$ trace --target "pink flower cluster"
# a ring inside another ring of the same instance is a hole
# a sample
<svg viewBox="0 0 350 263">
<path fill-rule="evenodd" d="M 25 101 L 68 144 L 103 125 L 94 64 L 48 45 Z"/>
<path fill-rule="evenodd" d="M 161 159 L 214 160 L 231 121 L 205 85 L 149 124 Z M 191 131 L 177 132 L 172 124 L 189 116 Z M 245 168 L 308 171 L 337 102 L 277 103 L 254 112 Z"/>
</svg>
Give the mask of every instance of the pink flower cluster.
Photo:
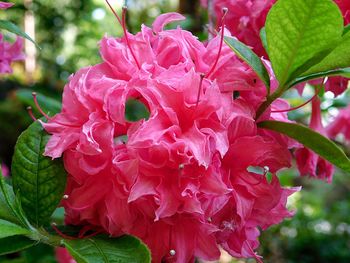
<svg viewBox="0 0 350 263">
<path fill-rule="evenodd" d="M 24 60 L 24 54 L 22 53 L 23 45 L 23 39 L 19 37 L 17 37 L 16 41 L 12 44 L 5 41 L 4 38 L 3 34 L 0 33 L 0 74 L 8 73 L 12 73 L 11 63 L 14 61 Z M 9 8 L 14 5 L 12 3 L 4 2 L 0 2 L 0 9 L 5 9 Z"/>
<path fill-rule="evenodd" d="M 253 257 L 260 261 L 255 251 L 259 245 L 258 238 L 260 232 L 294 214 L 286 209 L 287 198 L 300 188 L 284 188 L 280 184 L 275 172 L 290 165 L 291 157 L 289 149 L 296 144 L 283 136 L 257 128 L 255 117 L 257 108 L 266 98 L 266 88 L 251 69 L 237 58 L 227 46 L 220 47 L 222 43 L 218 36 L 205 45 L 189 32 L 181 29 L 162 30 L 166 24 L 184 17 L 178 14 L 170 13 L 159 16 L 154 22 L 152 28 L 143 25 L 141 31 L 135 35 L 127 33 L 123 38 L 104 37 L 100 44 L 103 63 L 82 69 L 72 76 L 64 90 L 62 111 L 42 125 L 52 135 L 46 147 L 45 155 L 55 158 L 63 156 L 65 167 L 69 174 L 66 192 L 68 198 L 61 203 L 66 208 L 66 224 L 86 225 L 94 229 L 103 230 L 114 236 L 129 234 L 137 236 L 148 245 L 152 253 L 153 262 L 193 262 L 195 258 L 214 260 L 220 256 L 219 245 L 235 257 Z M 124 116 L 128 100 L 136 100 L 144 104 L 150 113 L 149 118 L 131 122 Z M 285 113 L 271 113 L 271 111 L 288 107 L 288 103 L 278 99 L 261 118 L 288 121 Z M 262 173 L 248 171 L 248 167 L 261 167 Z M 269 170 L 273 175 L 270 183 L 265 176 Z M 240 95 L 233 99 L 233 91 Z"/>
</svg>

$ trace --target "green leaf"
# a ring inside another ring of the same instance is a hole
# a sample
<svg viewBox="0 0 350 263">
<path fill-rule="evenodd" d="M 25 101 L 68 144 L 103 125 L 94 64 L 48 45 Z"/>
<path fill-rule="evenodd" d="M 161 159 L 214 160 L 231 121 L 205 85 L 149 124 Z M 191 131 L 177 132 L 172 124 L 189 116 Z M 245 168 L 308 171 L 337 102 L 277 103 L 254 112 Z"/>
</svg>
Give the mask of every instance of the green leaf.
<svg viewBox="0 0 350 263">
<path fill-rule="evenodd" d="M 15 196 L 13 192 L 12 187 L 6 184 L 4 179 L 1 173 L 1 168 L 0 170 L 0 219 L 3 219 L 12 222 L 12 223 L 21 224 L 21 220 L 18 218 L 15 206 Z"/>
<path fill-rule="evenodd" d="M 247 63 L 255 72 L 264 83 L 268 89 L 268 93 L 269 93 L 270 85 L 270 78 L 267 70 L 262 62 L 258 56 L 247 46 L 235 38 L 226 36 L 224 39 L 225 42 L 237 55 L 239 57 Z"/>
<path fill-rule="evenodd" d="M 141 241 L 134 237 L 130 236 L 124 236 L 117 238 L 110 238 L 102 236 L 90 239 L 64 240 L 65 247 L 69 250 L 70 253 L 78 263 L 107 263 L 105 262 L 114 263 L 146 263 L 151 262 L 150 254 L 147 248 Z"/>
<path fill-rule="evenodd" d="M 61 160 L 53 160 L 43 155 L 46 144 L 50 136 L 44 131 L 40 123 L 36 121 L 25 131 L 20 136 L 16 144 L 12 164 L 12 169 L 13 185 L 15 192 L 20 194 L 20 199 L 23 209 L 29 220 L 37 226 L 47 223 L 52 214 L 61 200 L 65 188 L 66 178 L 66 174 Z"/>
<path fill-rule="evenodd" d="M 36 244 L 36 242 L 26 237 L 22 236 L 11 236 L 13 237 L 8 237 L 0 239 L 0 255 L 10 254 L 13 253 L 23 250 L 32 246 Z"/>
<path fill-rule="evenodd" d="M 49 115 L 52 115 L 57 113 L 61 111 L 61 102 L 52 98 L 46 96 L 37 92 L 37 98 L 38 102 L 43 110 Z M 16 91 L 16 96 L 20 102 L 21 101 L 25 106 L 31 106 L 34 110 L 36 107 L 33 99 L 32 92 L 32 91 L 25 89 L 21 89 Z"/>
<path fill-rule="evenodd" d="M 338 44 L 343 33 L 343 19 L 341 13 L 336 4 L 329 0 L 279 0 L 272 8 L 267 17 L 265 28 L 268 47 L 268 53 L 276 76 L 281 86 L 283 86 L 290 80 L 291 76 L 297 77 L 295 71 L 299 74 L 304 72 L 313 65 L 321 60 L 334 46 Z"/>
<path fill-rule="evenodd" d="M 350 31 L 350 24 L 349 24 L 345 26 L 343 31 L 343 35 L 344 35 Z"/>
<path fill-rule="evenodd" d="M 10 32 L 27 39 L 33 43 L 36 47 L 40 49 L 40 48 L 32 38 L 24 32 L 17 26 L 11 22 L 9 21 L 4 20 L 0 20 L 0 29 L 4 29 Z"/>
<path fill-rule="evenodd" d="M 3 238 L 11 236 L 20 235 L 26 235 L 30 234 L 30 231 L 17 225 L 5 220 L 0 219 L 0 239 Z"/>
<path fill-rule="evenodd" d="M 326 71 L 324 72 L 320 72 L 300 77 L 292 81 L 291 84 L 288 85 L 288 87 L 292 87 L 300 83 L 305 82 L 310 80 L 322 78 L 330 76 L 342 76 L 348 78 L 350 78 L 350 67 L 346 68 L 340 69 Z"/>
<path fill-rule="evenodd" d="M 347 32 L 342 38 L 342 40 L 321 62 L 314 66 L 302 75 L 309 75 L 315 73 L 341 68 L 345 68 L 350 67 L 350 54 L 349 50 L 350 44 L 350 32 Z"/>
<path fill-rule="evenodd" d="M 267 53 L 268 51 L 267 41 L 266 34 L 266 30 L 264 26 L 260 31 L 260 38 L 262 42 L 264 48 Z"/>
<path fill-rule="evenodd" d="M 148 119 L 150 115 L 149 111 L 145 105 L 141 102 L 138 100 L 132 99 L 128 99 L 126 103 L 125 112 L 125 117 L 127 121 L 135 122 L 136 121 L 143 119 Z"/>
<path fill-rule="evenodd" d="M 343 151 L 333 142 L 327 138 L 305 126 L 293 123 L 289 123 L 277 121 L 265 121 L 259 123 L 258 127 L 278 132 L 288 136 L 289 137 L 294 139 L 313 151 L 320 156 L 340 168 L 347 172 L 350 172 L 350 161 Z"/>
</svg>

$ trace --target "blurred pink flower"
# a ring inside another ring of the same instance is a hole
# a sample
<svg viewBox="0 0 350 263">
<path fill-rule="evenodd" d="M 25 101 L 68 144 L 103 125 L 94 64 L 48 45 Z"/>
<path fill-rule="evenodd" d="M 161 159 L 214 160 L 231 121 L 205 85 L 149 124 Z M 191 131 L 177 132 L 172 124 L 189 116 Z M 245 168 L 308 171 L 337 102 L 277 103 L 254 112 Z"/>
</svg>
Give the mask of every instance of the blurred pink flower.
<svg viewBox="0 0 350 263">
<path fill-rule="evenodd" d="M 76 262 L 69 253 L 67 249 L 65 248 L 59 247 L 55 249 L 55 253 L 56 259 L 58 263 L 76 263 Z"/>
<path fill-rule="evenodd" d="M 319 156 L 311 150 L 305 147 L 296 150 L 295 155 L 299 171 L 302 176 L 307 176 L 314 177 L 320 179 L 325 180 L 329 183 L 331 183 L 334 172 L 334 166 L 330 163 Z M 312 100 L 312 112 L 310 124 L 310 128 L 326 136 L 326 131 L 322 124 L 321 116 L 320 99 L 317 97 Z"/>
<path fill-rule="evenodd" d="M 4 177 L 8 177 L 9 176 L 9 172 L 10 172 L 8 167 L 3 163 L 1 165 L 1 170 L 2 174 Z"/>
<path fill-rule="evenodd" d="M 76 225 L 81 224 L 103 229 L 113 236 L 128 234 L 137 236 L 149 246 L 154 262 L 192 262 L 196 257 L 206 260 L 215 260 L 220 256 L 219 245 L 223 246 L 233 256 L 259 258 L 254 251 L 258 246 L 259 227 L 264 229 L 293 214 L 285 208 L 287 197 L 299 189 L 282 188 L 276 176 L 269 184 L 264 175 L 247 172 L 249 166 L 268 166 L 272 173 L 290 165 L 291 158 L 287 141 L 273 134 L 260 132 L 254 119 L 256 109 L 266 93 L 266 89 L 256 75 L 225 46 L 219 53 L 220 37 L 213 38 L 206 46 L 189 32 L 181 29 L 163 30 L 166 23 L 183 18 L 180 14 L 171 13 L 158 16 L 151 29 L 145 26 L 136 35 L 128 34 L 122 38 L 104 37 L 100 44 L 103 63 L 79 70 L 64 88 L 62 112 L 42 124 L 51 135 L 44 154 L 56 159 L 63 154 L 65 167 L 69 174 L 66 194 L 70 197 L 62 202 L 67 215 L 65 223 Z M 149 119 L 142 119 L 134 122 L 128 121 L 125 115 L 126 103 L 131 99 L 143 103 L 150 113 Z M 285 119 L 286 115 L 267 112 L 264 117 Z M 239 98 L 232 98 L 232 91 L 240 92 Z M 272 107 L 279 107 L 280 101 Z"/>
<path fill-rule="evenodd" d="M 13 6 L 14 4 L 13 3 L 5 2 L 0 2 L 0 9 L 7 9 Z"/>
<path fill-rule="evenodd" d="M 3 36 L 0 32 L 0 74 L 8 73 L 12 73 L 11 63 L 14 61 L 24 60 L 24 54 L 22 53 L 23 45 L 23 39 L 19 37 L 17 37 L 16 41 L 12 44 L 7 42 L 3 40 Z"/>
<path fill-rule="evenodd" d="M 336 117 L 326 128 L 327 129 L 327 133 L 330 137 L 334 139 L 337 135 L 342 134 L 347 142 L 350 142 L 350 105 L 345 108 L 340 110 L 338 115 Z"/>
</svg>

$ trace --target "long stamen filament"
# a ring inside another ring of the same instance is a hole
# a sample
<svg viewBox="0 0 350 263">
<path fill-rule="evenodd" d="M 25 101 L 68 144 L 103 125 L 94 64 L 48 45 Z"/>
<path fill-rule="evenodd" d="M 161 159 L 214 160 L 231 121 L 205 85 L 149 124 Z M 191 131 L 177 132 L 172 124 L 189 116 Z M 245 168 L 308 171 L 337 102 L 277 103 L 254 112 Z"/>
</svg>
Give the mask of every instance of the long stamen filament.
<svg viewBox="0 0 350 263">
<path fill-rule="evenodd" d="M 122 21 L 116 12 L 111 5 L 108 0 L 105 0 L 110 9 L 114 15 L 117 19 L 121 26 L 122 26 Z"/>
<path fill-rule="evenodd" d="M 122 27 L 124 36 L 126 41 L 126 43 L 137 66 L 139 70 L 141 68 L 139 63 L 131 47 L 128 36 L 126 26 L 126 21 L 125 23 L 126 17 L 127 8 L 125 5 L 122 9 L 122 18 L 119 17 L 117 13 L 109 2 L 108 0 L 105 0 L 110 9 L 114 15 L 117 19 L 119 23 Z"/>
<path fill-rule="evenodd" d="M 214 71 L 217 65 L 221 54 L 224 38 L 224 31 L 225 21 L 225 17 L 228 11 L 228 9 L 227 8 L 223 8 L 223 14 L 224 12 L 222 19 L 221 33 L 220 40 L 219 50 L 215 61 L 208 73 L 206 74 L 206 78 L 209 78 L 210 76 Z"/>
<path fill-rule="evenodd" d="M 196 106 L 197 108 L 200 98 L 200 96 L 202 88 L 203 80 L 205 76 L 203 73 L 201 74 L 200 75 L 200 80 L 198 90 L 197 97 Z"/>
<path fill-rule="evenodd" d="M 27 111 L 29 115 L 33 120 L 34 121 L 36 121 L 37 120 L 33 113 L 32 108 L 33 107 L 28 106 L 27 109 Z"/>
<path fill-rule="evenodd" d="M 36 107 L 41 114 L 47 119 L 49 120 L 52 118 L 46 114 L 42 109 L 39 104 L 37 99 L 37 95 L 36 92 L 32 92 L 33 99 L 36 106 Z"/>
<path fill-rule="evenodd" d="M 135 62 L 139 70 L 141 68 L 139 63 L 132 49 L 129 41 L 128 34 L 126 26 L 126 17 L 127 7 L 125 6 L 123 6 L 122 11 L 122 26 L 126 42 L 128 47 Z"/>
<path fill-rule="evenodd" d="M 287 109 L 281 110 L 271 110 L 271 113 L 280 113 L 293 111 L 303 107 L 308 104 L 312 101 L 317 97 L 319 93 L 319 89 L 317 89 L 316 92 L 313 97 L 308 100 L 302 104 L 298 106 Z"/>
</svg>

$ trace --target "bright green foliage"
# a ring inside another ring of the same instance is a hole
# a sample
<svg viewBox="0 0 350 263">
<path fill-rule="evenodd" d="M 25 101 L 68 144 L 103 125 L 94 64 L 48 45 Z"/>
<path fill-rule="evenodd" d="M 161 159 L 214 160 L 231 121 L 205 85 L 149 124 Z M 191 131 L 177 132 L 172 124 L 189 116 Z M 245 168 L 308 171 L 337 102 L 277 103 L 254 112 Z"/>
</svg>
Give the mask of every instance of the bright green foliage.
<svg viewBox="0 0 350 263">
<path fill-rule="evenodd" d="M 78 263 L 104 263 L 108 262 L 113 263 L 146 263 L 151 262 L 150 255 L 147 248 L 141 241 L 134 237 L 128 236 L 122 236 L 122 237 L 114 239 L 106 237 L 99 237 L 92 239 L 64 240 L 64 244 L 65 246 Z"/>
<path fill-rule="evenodd" d="M 53 160 L 43 156 L 44 149 L 49 138 L 49 136 L 43 129 L 38 121 L 32 124 L 27 130 L 23 132 L 16 143 L 15 152 L 13 157 L 12 168 L 13 185 L 16 193 L 19 192 L 23 210 L 31 222 L 38 226 L 47 223 L 47 222 L 61 200 L 65 188 L 66 178 L 66 174 L 61 160 Z"/>
<path fill-rule="evenodd" d="M 276 76 L 279 81 L 280 86 L 284 86 L 288 81 L 306 71 L 307 69 L 316 64 L 336 45 L 340 42 L 343 32 L 343 20 L 339 8 L 330 0 L 279 0 L 273 7 L 268 15 L 265 27 L 268 47 L 268 53 Z"/>
<path fill-rule="evenodd" d="M 3 255 L 17 252 L 23 250 L 32 246 L 35 245 L 36 242 L 26 237 L 22 236 L 13 236 L 9 237 L 0 239 L 0 255 Z"/>
<path fill-rule="evenodd" d="M 268 90 L 269 92 L 270 84 L 270 78 L 267 70 L 262 62 L 258 56 L 248 47 L 235 38 L 229 37 L 225 37 L 224 40 L 225 42 L 237 55 L 239 57 L 247 63 L 256 73 L 259 77 L 264 83 Z"/>
<path fill-rule="evenodd" d="M 10 32 L 27 39 L 29 40 L 39 48 L 39 47 L 34 41 L 31 37 L 24 32 L 17 26 L 11 22 L 9 21 L 4 20 L 0 20 L 0 29 L 4 29 Z"/>
<path fill-rule="evenodd" d="M 318 64 L 314 66 L 310 69 L 304 74 L 302 75 L 307 75 L 312 74 L 318 72 L 326 71 L 332 69 L 345 68 L 350 66 L 350 51 L 349 53 L 350 45 L 350 32 L 347 32 L 342 38 L 342 40 L 324 59 Z"/>
<path fill-rule="evenodd" d="M 21 235 L 25 235 L 30 234 L 30 231 L 19 226 L 8 221 L 0 219 L 0 239 L 3 238 L 11 236 Z"/>
<path fill-rule="evenodd" d="M 271 130 L 287 135 L 289 137 L 294 139 L 302 144 L 333 164 L 347 172 L 350 172 L 350 161 L 345 154 L 335 143 L 318 133 L 302 125 L 277 121 L 265 121 L 258 124 L 258 127 Z"/>
</svg>

